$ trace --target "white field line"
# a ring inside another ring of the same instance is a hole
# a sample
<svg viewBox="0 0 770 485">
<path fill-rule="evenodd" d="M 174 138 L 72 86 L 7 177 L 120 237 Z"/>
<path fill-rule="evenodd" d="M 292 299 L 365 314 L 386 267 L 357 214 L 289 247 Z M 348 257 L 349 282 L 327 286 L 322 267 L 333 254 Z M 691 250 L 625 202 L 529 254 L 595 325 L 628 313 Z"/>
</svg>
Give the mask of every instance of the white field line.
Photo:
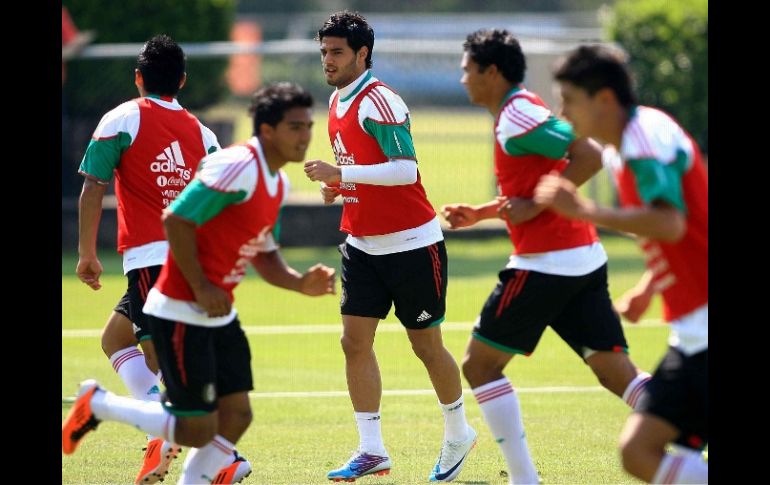
<svg viewBox="0 0 770 485">
<path fill-rule="evenodd" d="M 298 391 L 290 392 L 249 392 L 250 399 L 275 399 L 300 398 L 304 399 L 311 398 L 328 398 L 343 397 L 347 398 L 349 396 L 347 391 Z M 604 387 L 598 386 L 547 386 L 543 387 L 532 387 L 528 388 L 518 387 L 515 388 L 517 393 L 578 393 L 603 391 Z M 382 390 L 383 396 L 435 396 L 435 391 L 432 389 L 404 389 L 400 390 Z M 75 399 L 74 397 L 62 397 L 62 403 L 73 403 Z M 469 395 L 473 395 L 470 389 L 464 389 L 462 394 Z"/>
<path fill-rule="evenodd" d="M 342 323 L 333 324 L 305 325 L 291 325 L 243 326 L 246 335 L 277 335 L 300 334 L 340 334 L 342 330 Z M 62 338 L 95 338 L 101 336 L 102 329 L 62 329 Z M 442 331 L 470 331 L 473 326 L 473 322 L 445 322 L 441 324 Z M 661 319 L 646 319 L 637 324 L 623 324 L 624 329 L 654 327 L 666 325 Z M 378 333 L 387 332 L 400 332 L 404 331 L 400 324 L 382 324 L 377 328 Z"/>
</svg>

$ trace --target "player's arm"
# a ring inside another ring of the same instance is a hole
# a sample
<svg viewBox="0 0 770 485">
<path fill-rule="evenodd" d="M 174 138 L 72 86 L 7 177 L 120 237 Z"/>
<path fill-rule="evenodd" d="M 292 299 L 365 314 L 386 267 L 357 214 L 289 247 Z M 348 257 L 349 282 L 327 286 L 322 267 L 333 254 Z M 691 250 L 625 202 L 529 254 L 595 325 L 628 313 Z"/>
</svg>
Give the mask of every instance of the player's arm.
<svg viewBox="0 0 770 485">
<path fill-rule="evenodd" d="M 673 243 L 681 239 L 686 231 L 686 219 L 683 205 L 673 203 L 669 198 L 655 197 L 642 207 L 624 208 L 612 208 L 600 206 L 594 202 L 579 195 L 575 186 L 571 181 L 552 175 L 542 177 L 535 191 L 535 201 L 545 205 L 569 218 L 585 220 L 601 226 L 660 241 Z"/>
<path fill-rule="evenodd" d="M 226 206 L 242 201 L 246 196 L 244 191 L 225 192 L 208 187 L 201 179 L 201 174 L 205 175 L 208 165 L 201 162 L 204 166 L 193 181 L 187 186 L 164 212 L 163 222 L 170 249 L 174 259 L 194 294 L 196 301 L 207 313 L 210 317 L 226 316 L 231 311 L 231 302 L 227 292 L 213 284 L 206 276 L 199 260 L 195 229 L 221 212 Z"/>
<path fill-rule="evenodd" d="M 523 111 L 532 119 L 545 118 L 538 125 L 523 132 L 521 126 L 503 113 L 497 134 L 505 152 L 511 155 L 523 155 L 534 154 L 557 160 L 567 157 L 571 161 L 561 175 L 579 186 L 592 177 L 602 166 L 600 145 L 594 141 L 586 138 L 576 138 L 571 125 L 565 121 L 554 117 L 547 108 L 532 104 L 525 100 L 519 100 L 523 105 L 509 107 L 508 110 Z M 513 224 L 518 224 L 538 216 L 545 208 L 530 198 L 509 197 L 499 208 L 500 216 Z"/>
<path fill-rule="evenodd" d="M 454 203 L 441 206 L 441 214 L 447 221 L 451 229 L 456 229 L 464 227 L 469 227 L 482 220 L 500 218 L 499 212 L 500 206 L 509 199 L 502 197 L 489 202 L 477 205 L 471 205 L 464 203 Z"/>
<path fill-rule="evenodd" d="M 109 112 L 102 120 L 96 129 L 78 170 L 85 177 L 79 200 L 79 234 L 78 249 L 79 257 L 76 270 L 79 279 L 96 291 L 102 287 L 99 278 L 104 268 L 98 258 L 97 245 L 98 231 L 101 219 L 103 199 L 108 185 L 124 151 L 130 146 L 132 136 L 121 130 L 125 117 L 121 117 L 119 113 Z"/>
<path fill-rule="evenodd" d="M 410 130 L 410 120 L 407 109 L 402 100 L 387 90 L 378 91 L 376 104 L 368 97 L 361 102 L 359 116 L 359 123 L 362 129 L 376 140 L 381 150 L 388 158 L 387 162 L 370 165 L 350 165 L 336 166 L 320 160 L 311 160 L 305 163 L 305 171 L 310 179 L 323 182 L 327 184 L 352 183 L 387 186 L 409 185 L 416 182 L 418 173 L 415 150 Z M 322 191 L 325 202 L 328 196 Z"/>
<path fill-rule="evenodd" d="M 103 198 L 107 188 L 107 184 L 92 177 L 86 177 L 79 199 L 79 231 L 78 250 L 79 258 L 76 268 L 76 272 L 79 279 L 93 289 L 97 290 L 101 288 L 100 278 L 103 268 L 97 254 L 97 237 L 102 211 Z"/>
<path fill-rule="evenodd" d="M 335 293 L 335 270 L 320 263 L 309 268 L 305 273 L 301 274 L 286 263 L 281 254 L 277 248 L 270 251 L 259 252 L 252 260 L 253 265 L 265 281 L 275 286 L 294 291 L 310 296 L 317 296 Z"/>
<path fill-rule="evenodd" d="M 634 287 L 625 292 L 621 298 L 615 302 L 614 307 L 619 314 L 632 323 L 636 323 L 647 310 L 656 292 L 653 283 L 653 271 L 647 270 Z"/>
</svg>

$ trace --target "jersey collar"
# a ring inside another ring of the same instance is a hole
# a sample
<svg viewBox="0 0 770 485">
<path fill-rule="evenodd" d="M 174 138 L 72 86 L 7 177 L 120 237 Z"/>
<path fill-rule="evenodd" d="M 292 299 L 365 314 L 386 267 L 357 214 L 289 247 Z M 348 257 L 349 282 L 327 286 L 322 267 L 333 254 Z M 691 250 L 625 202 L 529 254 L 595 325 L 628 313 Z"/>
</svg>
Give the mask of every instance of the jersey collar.
<svg viewBox="0 0 770 485">
<path fill-rule="evenodd" d="M 372 77 L 371 70 L 366 70 L 361 76 L 347 86 L 341 89 L 338 89 L 340 98 L 339 99 L 340 102 L 346 102 L 358 93 L 363 87 Z M 350 87 L 355 85 L 351 92 Z"/>
</svg>

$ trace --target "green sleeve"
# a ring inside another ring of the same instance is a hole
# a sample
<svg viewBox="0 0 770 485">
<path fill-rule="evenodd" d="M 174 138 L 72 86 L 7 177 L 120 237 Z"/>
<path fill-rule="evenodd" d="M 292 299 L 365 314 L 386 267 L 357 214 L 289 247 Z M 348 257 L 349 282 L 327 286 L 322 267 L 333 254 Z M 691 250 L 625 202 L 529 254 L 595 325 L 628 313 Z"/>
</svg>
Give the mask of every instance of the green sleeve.
<svg viewBox="0 0 770 485">
<path fill-rule="evenodd" d="M 122 154 L 130 145 L 132 140 L 129 134 L 124 132 L 119 132 L 116 136 L 99 140 L 91 139 L 79 168 L 80 172 L 87 174 L 104 181 L 108 181 L 112 179 L 114 170 L 118 167 Z"/>
<path fill-rule="evenodd" d="M 180 217 L 194 222 L 200 226 L 218 214 L 227 206 L 244 200 L 246 195 L 246 191 L 230 192 L 223 192 L 212 189 L 196 178 L 185 188 L 169 206 L 169 210 L 174 214 Z"/>
<path fill-rule="evenodd" d="M 365 131 L 376 139 L 384 154 L 390 158 L 416 159 L 416 156 L 410 131 L 410 122 L 408 116 L 403 124 L 392 124 L 378 123 L 377 121 L 367 118 L 364 122 L 364 127 Z"/>
<path fill-rule="evenodd" d="M 637 190 L 641 198 L 645 203 L 650 204 L 656 200 L 662 200 L 684 212 L 687 211 L 682 188 L 682 179 L 687 163 L 686 153 L 679 151 L 675 162 L 665 164 L 655 159 L 635 159 L 627 161 L 627 165 L 632 171 L 636 179 Z"/>
<path fill-rule="evenodd" d="M 568 122 L 559 119 L 553 116 L 549 116 L 547 120 L 534 129 L 520 136 L 512 137 L 507 140 L 505 144 L 505 151 L 512 156 L 520 155 L 535 154 L 544 156 L 551 159 L 560 159 L 566 156 L 567 150 L 570 144 L 574 141 L 575 137 L 572 127 Z"/>
<path fill-rule="evenodd" d="M 279 210 L 279 213 L 273 228 L 272 234 L 276 244 L 279 244 L 279 241 L 281 229 L 282 216 L 283 210 L 283 206 L 281 206 Z"/>
</svg>

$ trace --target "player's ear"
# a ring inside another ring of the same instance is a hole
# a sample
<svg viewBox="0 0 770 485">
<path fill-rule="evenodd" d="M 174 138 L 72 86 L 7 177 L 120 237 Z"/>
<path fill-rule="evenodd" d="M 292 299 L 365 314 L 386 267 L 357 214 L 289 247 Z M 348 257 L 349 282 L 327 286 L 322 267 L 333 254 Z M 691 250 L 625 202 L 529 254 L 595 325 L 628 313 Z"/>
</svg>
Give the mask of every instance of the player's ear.
<svg viewBox="0 0 770 485">
<path fill-rule="evenodd" d="M 139 69 L 135 69 L 135 86 L 143 88 L 144 83 L 142 75 Z"/>
<path fill-rule="evenodd" d="M 357 51 L 356 55 L 358 59 L 365 63 L 366 58 L 369 52 L 369 48 L 367 46 L 363 46 Z"/>
<path fill-rule="evenodd" d="M 186 82 L 187 76 L 186 72 L 184 72 L 179 84 L 179 89 L 182 89 Z"/>
<path fill-rule="evenodd" d="M 594 94 L 593 98 L 597 101 L 602 105 L 608 105 L 614 103 L 618 103 L 617 98 L 613 90 L 609 87 L 605 87 L 600 89 Z"/>
</svg>

